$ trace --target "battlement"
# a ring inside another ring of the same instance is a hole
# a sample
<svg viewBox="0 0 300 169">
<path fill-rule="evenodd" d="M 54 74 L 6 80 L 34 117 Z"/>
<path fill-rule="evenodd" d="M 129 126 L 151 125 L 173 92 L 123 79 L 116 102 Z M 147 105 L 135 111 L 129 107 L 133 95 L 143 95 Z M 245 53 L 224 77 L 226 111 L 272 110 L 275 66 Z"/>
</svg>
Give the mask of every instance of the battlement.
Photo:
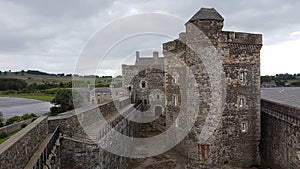
<svg viewBox="0 0 300 169">
<path fill-rule="evenodd" d="M 218 41 L 222 43 L 232 43 L 245 44 L 262 45 L 262 34 L 254 34 L 241 32 L 223 31 L 221 32 L 220 32 Z"/>
<path fill-rule="evenodd" d="M 167 51 L 168 52 L 173 52 L 180 51 L 186 47 L 187 46 L 183 43 L 184 41 L 177 39 L 176 40 L 167 42 L 163 44 L 163 48 L 164 56 L 167 57 L 168 57 Z"/>
</svg>

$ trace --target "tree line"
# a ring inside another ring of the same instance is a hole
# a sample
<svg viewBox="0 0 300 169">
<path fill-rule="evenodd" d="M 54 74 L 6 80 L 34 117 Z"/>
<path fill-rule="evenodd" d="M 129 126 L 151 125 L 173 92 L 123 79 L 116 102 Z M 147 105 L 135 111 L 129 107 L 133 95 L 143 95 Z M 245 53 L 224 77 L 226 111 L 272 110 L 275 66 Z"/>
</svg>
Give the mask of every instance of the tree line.
<svg viewBox="0 0 300 169">
<path fill-rule="evenodd" d="M 291 74 L 285 73 L 287 74 L 277 74 L 274 76 L 261 76 L 261 83 L 268 82 L 275 82 L 276 86 L 281 87 L 287 86 L 294 87 L 300 87 L 300 74 Z"/>
<path fill-rule="evenodd" d="M 0 78 L 0 91 L 5 91 L 10 90 L 17 91 L 25 93 L 27 93 L 44 90 L 54 88 L 71 88 L 72 86 L 72 82 L 64 83 L 47 83 L 39 84 L 35 83 L 29 84 L 24 80 L 23 79 L 5 78 Z"/>
</svg>

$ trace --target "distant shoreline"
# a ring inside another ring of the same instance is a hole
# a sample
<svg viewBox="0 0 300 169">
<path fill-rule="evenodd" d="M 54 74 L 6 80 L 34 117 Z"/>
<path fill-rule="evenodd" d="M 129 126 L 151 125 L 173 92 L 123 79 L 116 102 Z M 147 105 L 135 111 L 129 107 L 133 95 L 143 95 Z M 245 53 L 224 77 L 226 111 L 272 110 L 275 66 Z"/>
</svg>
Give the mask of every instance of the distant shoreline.
<svg viewBox="0 0 300 169">
<path fill-rule="evenodd" d="M 55 95 L 49 94 L 45 94 L 41 93 L 39 94 L 0 94 L 0 97 L 18 98 L 22 98 L 31 99 L 38 100 L 46 102 L 50 102 L 54 99 Z"/>
<path fill-rule="evenodd" d="M 50 109 L 53 105 L 49 102 L 28 98 L 5 97 L 3 97 L 1 96 L 0 99 L 0 110 L 3 114 L 4 119 L 7 119 L 14 116 L 19 116 L 28 113 L 33 113 L 38 115 L 42 115 L 46 113 L 50 112 Z"/>
</svg>

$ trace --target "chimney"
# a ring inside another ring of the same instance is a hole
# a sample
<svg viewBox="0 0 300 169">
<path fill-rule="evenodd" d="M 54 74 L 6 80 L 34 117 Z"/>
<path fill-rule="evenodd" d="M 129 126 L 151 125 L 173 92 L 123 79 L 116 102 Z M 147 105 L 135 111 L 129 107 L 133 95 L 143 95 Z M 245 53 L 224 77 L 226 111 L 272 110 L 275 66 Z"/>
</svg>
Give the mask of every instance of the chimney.
<svg viewBox="0 0 300 169">
<path fill-rule="evenodd" d="M 153 53 L 153 58 L 156 59 L 159 57 L 159 52 L 155 51 Z"/>
<path fill-rule="evenodd" d="M 136 51 L 136 65 L 139 61 L 140 55 L 140 52 L 138 51 Z"/>
<path fill-rule="evenodd" d="M 153 58 L 156 65 L 158 62 L 159 52 L 155 51 L 153 53 Z"/>
<path fill-rule="evenodd" d="M 140 57 L 140 52 L 138 51 L 136 51 L 136 59 L 139 59 Z"/>
</svg>

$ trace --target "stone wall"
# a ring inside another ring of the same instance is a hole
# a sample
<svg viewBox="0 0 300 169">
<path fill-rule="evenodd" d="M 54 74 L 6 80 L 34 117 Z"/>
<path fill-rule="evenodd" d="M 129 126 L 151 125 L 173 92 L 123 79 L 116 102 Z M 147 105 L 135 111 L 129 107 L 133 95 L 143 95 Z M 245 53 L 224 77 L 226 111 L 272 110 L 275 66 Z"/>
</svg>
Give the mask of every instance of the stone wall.
<svg viewBox="0 0 300 169">
<path fill-rule="evenodd" d="M 30 159 L 38 147 L 41 142 L 45 139 L 48 134 L 47 116 L 42 116 L 37 119 L 26 127 L 13 136 L 8 140 L 0 145 L 0 164 L 1 168 L 6 169 L 19 169 L 24 168 L 24 167 Z"/>
<path fill-rule="evenodd" d="M 29 124 L 36 119 L 34 118 L 29 118 L 31 119 L 27 119 L 23 121 L 19 122 L 6 126 L 0 128 L 0 132 L 10 133 L 14 131 L 22 129 L 22 125 L 24 124 L 28 125 Z"/>
<path fill-rule="evenodd" d="M 112 116 L 119 112 L 116 110 L 119 110 L 129 105 L 130 101 L 129 98 L 124 98 L 120 99 L 104 103 L 97 105 L 93 105 L 89 107 L 80 108 L 61 114 L 57 116 L 50 117 L 48 118 L 49 130 L 52 133 L 59 124 L 63 135 L 73 138 L 74 137 L 82 139 L 89 139 L 89 137 L 86 133 L 85 128 L 97 120 L 101 120 L 101 117 L 99 117 L 100 112 L 103 116 L 103 117 L 107 119 Z"/>
<path fill-rule="evenodd" d="M 262 100 L 261 103 L 262 110 L 261 115 L 261 153 L 262 159 L 265 165 L 273 169 L 281 169 L 285 168 L 292 169 L 300 169 L 300 113 L 300 109 L 277 103 L 265 100 Z"/>
<path fill-rule="evenodd" d="M 187 113 L 192 111 L 198 103 L 199 108 L 198 115 L 194 126 L 187 137 L 176 147 L 178 151 L 182 153 L 190 159 L 195 167 L 206 166 L 218 166 L 226 164 L 242 167 L 247 167 L 260 164 L 259 150 L 260 130 L 260 50 L 262 46 L 262 35 L 236 32 L 223 31 L 223 20 L 203 19 L 190 21 L 186 23 L 186 32 L 180 33 L 179 39 L 163 44 L 165 58 L 166 86 L 166 93 L 167 105 L 166 109 L 167 125 L 169 126 L 178 120 L 178 112 Z M 179 79 L 177 83 L 174 80 L 173 72 L 177 72 Z M 190 97 L 200 102 L 193 104 L 193 100 L 189 99 Z M 191 90 L 195 85 L 198 92 Z M 224 93 L 225 97 L 218 93 Z M 193 73 L 187 74 L 188 70 Z M 219 108 L 223 109 L 221 112 Z"/>
<path fill-rule="evenodd" d="M 96 142 L 105 137 L 110 132 L 112 126 L 117 131 L 128 136 L 135 136 L 138 129 L 137 124 L 129 121 L 123 117 L 128 115 L 133 110 L 133 105 L 129 105 L 130 101 L 127 97 L 122 99 L 113 101 L 98 105 L 98 106 L 83 108 L 68 112 L 56 117 L 49 117 L 49 127 L 51 131 L 59 124 L 62 132 L 62 134 L 59 159 L 61 168 L 68 169 L 79 169 L 83 168 L 92 169 L 97 168 L 101 169 L 112 168 L 122 168 L 126 163 L 127 159 L 117 155 L 115 155 L 102 149 Z M 101 119 L 98 123 L 100 111 L 108 123 L 104 123 Z M 114 145 L 122 148 L 126 148 L 126 145 Z"/>
</svg>

